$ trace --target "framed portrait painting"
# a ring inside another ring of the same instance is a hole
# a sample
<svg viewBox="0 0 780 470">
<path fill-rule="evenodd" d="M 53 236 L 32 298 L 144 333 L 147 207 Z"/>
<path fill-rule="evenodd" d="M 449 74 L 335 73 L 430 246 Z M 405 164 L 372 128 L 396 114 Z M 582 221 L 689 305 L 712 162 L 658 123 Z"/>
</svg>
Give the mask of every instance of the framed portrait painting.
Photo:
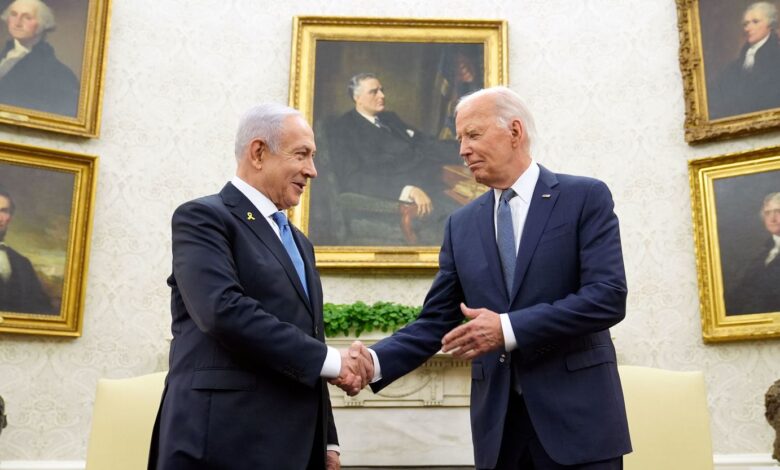
<svg viewBox="0 0 780 470">
<path fill-rule="evenodd" d="M 97 137 L 99 133 L 103 81 L 109 20 L 110 0 L 0 0 L 0 46 L 0 123 L 9 124 L 88 137 Z"/>
<path fill-rule="evenodd" d="M 780 219 L 780 146 L 689 161 L 689 168 L 701 312 L 704 340 L 709 342 L 780 337 Z"/>
<path fill-rule="evenodd" d="M 499 20 L 453 20 L 333 17 L 295 17 L 290 86 L 290 105 L 299 109 L 312 124 L 316 138 L 318 178 L 312 180 L 299 206 L 293 209 L 290 217 L 314 242 L 319 268 L 436 268 L 447 215 L 484 192 L 487 188 L 475 182 L 459 155 L 454 126 L 454 107 L 460 97 L 481 88 L 507 82 L 506 23 Z"/>
<path fill-rule="evenodd" d="M 0 332 L 68 336 L 80 336 L 84 304 L 88 256 L 96 180 L 97 157 L 0 142 Z"/>
<path fill-rule="evenodd" d="M 686 141 L 693 143 L 745 135 L 780 128 L 780 44 L 778 40 L 777 12 L 780 0 L 759 1 L 751 0 L 677 0 L 679 34 L 680 38 L 680 64 L 682 73 L 686 106 L 685 135 Z"/>
</svg>

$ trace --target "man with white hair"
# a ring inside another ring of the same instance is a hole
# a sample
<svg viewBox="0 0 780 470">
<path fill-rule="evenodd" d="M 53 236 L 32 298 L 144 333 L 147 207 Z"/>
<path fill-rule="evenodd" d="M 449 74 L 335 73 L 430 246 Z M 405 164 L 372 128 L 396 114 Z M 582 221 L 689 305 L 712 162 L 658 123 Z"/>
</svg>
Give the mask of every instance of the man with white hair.
<svg viewBox="0 0 780 470">
<path fill-rule="evenodd" d="M 717 79 L 709 94 L 709 118 L 715 119 L 780 107 L 780 46 L 776 32 L 778 21 L 777 7 L 770 2 L 762 1 L 749 5 L 743 15 L 742 25 L 745 39 L 745 43 L 738 58 L 727 66 Z"/>
<path fill-rule="evenodd" d="M 780 312 L 780 254 L 780 192 L 773 192 L 765 195 L 761 208 L 760 215 L 768 236 L 765 243 L 757 251 L 754 256 L 741 273 L 739 280 L 734 290 L 730 292 L 726 299 L 726 315 L 766 313 Z"/>
<path fill-rule="evenodd" d="M 46 40 L 46 34 L 54 29 L 56 25 L 54 16 L 50 8 L 40 0 L 14 0 L 0 16 L 6 23 L 11 37 L 0 54 L 0 104 L 75 117 L 77 113 L 79 93 L 79 81 L 71 69 L 58 60 L 51 45 Z"/>
<path fill-rule="evenodd" d="M 472 360 L 471 409 L 473 444 L 477 469 L 520 470 L 616 470 L 622 468 L 622 455 L 631 451 L 624 401 L 609 329 L 624 318 L 627 292 L 618 224 L 611 195 L 604 182 L 591 178 L 553 173 L 537 163 L 530 154 L 535 130 L 531 114 L 516 93 L 505 87 L 492 87 L 464 97 L 456 107 L 456 129 L 461 155 L 478 182 L 493 189 L 453 213 L 447 223 L 439 259 L 439 270 L 417 320 L 371 348 L 375 361 L 372 388 L 376 392 L 420 365 L 441 348 L 459 358 Z"/>
</svg>

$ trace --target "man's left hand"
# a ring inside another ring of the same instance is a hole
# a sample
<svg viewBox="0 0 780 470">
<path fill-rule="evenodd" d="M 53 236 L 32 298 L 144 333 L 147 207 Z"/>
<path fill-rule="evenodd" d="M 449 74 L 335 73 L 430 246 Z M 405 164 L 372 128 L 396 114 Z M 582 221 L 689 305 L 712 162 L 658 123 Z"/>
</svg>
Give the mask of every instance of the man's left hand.
<svg viewBox="0 0 780 470">
<path fill-rule="evenodd" d="M 340 470 L 340 458 L 339 453 L 333 450 L 328 450 L 326 454 L 326 470 Z"/>
<path fill-rule="evenodd" d="M 497 349 L 505 344 L 499 314 L 485 308 L 475 309 L 469 308 L 462 302 L 460 306 L 464 316 L 470 319 L 468 323 L 461 325 L 445 335 L 442 341 L 442 352 L 452 352 L 454 357 L 461 359 L 472 359 L 487 352 Z"/>
</svg>

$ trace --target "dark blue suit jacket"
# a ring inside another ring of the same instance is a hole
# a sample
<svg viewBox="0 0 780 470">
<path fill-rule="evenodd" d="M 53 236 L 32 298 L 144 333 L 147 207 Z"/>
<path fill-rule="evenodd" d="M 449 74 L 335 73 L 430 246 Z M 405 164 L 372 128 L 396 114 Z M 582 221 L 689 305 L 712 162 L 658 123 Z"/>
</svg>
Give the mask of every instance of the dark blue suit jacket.
<svg viewBox="0 0 780 470">
<path fill-rule="evenodd" d="M 168 282 L 172 289 L 172 341 L 170 353 L 170 368 L 152 443 L 150 468 L 168 469 L 207 468 L 298 470 L 306 468 L 316 434 L 321 440 L 317 446 L 324 462 L 326 442 L 337 443 L 326 386 L 319 375 L 327 352 L 323 334 L 321 282 L 315 269 L 313 247 L 300 231 L 293 229 L 294 237 L 305 263 L 310 302 L 281 242 L 268 223 L 250 201 L 229 182 L 220 193 L 187 202 L 174 212 L 172 224 L 173 272 Z"/>
<path fill-rule="evenodd" d="M 471 415 L 476 467 L 493 468 L 498 458 L 511 384 L 511 361 L 521 361 L 520 380 L 529 414 L 542 445 L 553 459 L 565 466 L 617 457 L 631 451 L 622 391 L 616 365 L 616 354 L 607 329 L 624 318 L 627 292 L 618 226 L 610 192 L 604 183 L 594 179 L 552 173 L 542 166 L 520 242 L 513 290 L 508 294 L 502 276 L 494 228 L 494 194 L 492 190 L 454 213 L 446 226 L 437 274 L 418 320 L 373 347 L 379 358 L 383 379 L 372 386 L 375 392 L 420 365 L 440 348 L 442 336 L 461 323 L 460 301 L 472 308 L 487 308 L 500 313 L 508 311 L 519 348 L 510 355 L 500 350 L 477 357 L 472 364 Z"/>
</svg>

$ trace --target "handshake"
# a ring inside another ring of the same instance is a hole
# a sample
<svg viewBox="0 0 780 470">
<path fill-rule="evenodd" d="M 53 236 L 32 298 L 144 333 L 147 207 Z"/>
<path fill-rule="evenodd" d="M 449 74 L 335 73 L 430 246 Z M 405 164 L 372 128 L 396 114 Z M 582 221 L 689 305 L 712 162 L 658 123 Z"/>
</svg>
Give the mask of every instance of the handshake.
<svg viewBox="0 0 780 470">
<path fill-rule="evenodd" d="M 329 383 L 337 386 L 346 392 L 350 396 L 355 396 L 373 379 L 374 373 L 374 365 L 372 356 L 369 351 L 363 343 L 359 341 L 354 341 L 349 349 L 340 351 L 341 355 L 341 369 L 338 377 L 329 380 Z"/>
</svg>

